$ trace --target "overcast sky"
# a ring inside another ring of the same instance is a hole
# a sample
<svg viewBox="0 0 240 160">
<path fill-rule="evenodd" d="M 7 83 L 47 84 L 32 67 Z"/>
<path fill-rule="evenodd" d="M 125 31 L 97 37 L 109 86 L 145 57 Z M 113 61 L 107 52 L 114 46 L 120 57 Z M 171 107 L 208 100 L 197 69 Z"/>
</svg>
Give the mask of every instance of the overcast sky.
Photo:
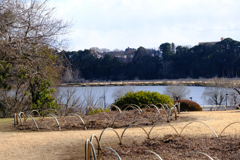
<svg viewBox="0 0 240 160">
<path fill-rule="evenodd" d="M 198 44 L 198 42 L 219 41 L 221 37 L 229 37 L 240 42 L 240 0 L 50 0 L 50 3 L 56 7 L 56 16 L 73 22 L 73 24 L 71 28 L 72 32 L 69 36 L 69 50 L 75 50 L 73 51 L 88 49 L 92 47 L 107 48 L 111 50 L 118 49 L 123 50 L 128 47 L 135 48 L 142 46 L 146 48 L 158 48 L 161 44 L 166 42 L 173 43 L 176 45 L 188 45 L 193 46 Z"/>
</svg>

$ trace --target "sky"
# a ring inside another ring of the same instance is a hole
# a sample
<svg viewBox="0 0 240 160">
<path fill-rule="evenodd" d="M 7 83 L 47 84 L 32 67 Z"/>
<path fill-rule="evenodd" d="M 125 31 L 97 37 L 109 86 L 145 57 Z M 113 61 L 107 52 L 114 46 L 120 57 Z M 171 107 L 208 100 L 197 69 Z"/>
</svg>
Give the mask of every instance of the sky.
<svg viewBox="0 0 240 160">
<path fill-rule="evenodd" d="M 124 51 L 127 47 L 134 48 L 141 47 L 158 49 L 161 44 L 166 42 L 173 43 L 177 46 L 179 45 L 192 47 L 196 45 L 200 42 L 205 42 L 220 41 L 220 37 L 231 38 L 240 42 L 240 0 L 50 0 L 49 3 L 56 8 L 55 17 L 72 22 L 71 31 L 68 36 L 69 51 L 75 51 L 89 49 L 92 47 L 105 48 L 112 50 L 118 49 Z"/>
</svg>

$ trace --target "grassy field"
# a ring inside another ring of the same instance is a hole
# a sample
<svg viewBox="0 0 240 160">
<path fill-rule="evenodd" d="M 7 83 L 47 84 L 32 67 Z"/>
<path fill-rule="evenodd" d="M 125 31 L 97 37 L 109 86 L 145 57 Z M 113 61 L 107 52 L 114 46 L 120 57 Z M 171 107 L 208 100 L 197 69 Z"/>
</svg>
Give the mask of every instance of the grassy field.
<svg viewBox="0 0 240 160">
<path fill-rule="evenodd" d="M 14 119 L 12 118 L 0 118 L 0 132 L 7 132 L 16 131 L 13 126 L 14 122 Z"/>
<path fill-rule="evenodd" d="M 0 118 L 0 124 L 4 124 L 9 123 L 7 124 L 12 123 L 13 123 L 14 119 L 12 118 Z"/>
</svg>

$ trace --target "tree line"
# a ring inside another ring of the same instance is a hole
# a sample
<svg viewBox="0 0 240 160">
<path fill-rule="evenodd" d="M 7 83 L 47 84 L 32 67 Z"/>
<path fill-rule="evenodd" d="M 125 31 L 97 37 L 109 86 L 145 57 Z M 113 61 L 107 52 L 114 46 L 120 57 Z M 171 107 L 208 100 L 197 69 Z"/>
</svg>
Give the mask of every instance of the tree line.
<svg viewBox="0 0 240 160">
<path fill-rule="evenodd" d="M 233 78 L 239 76 L 240 58 L 240 42 L 229 38 L 225 39 L 215 43 L 202 43 L 193 47 L 179 46 L 175 47 L 175 43 L 164 43 L 159 46 L 159 50 L 147 49 L 143 47 L 139 47 L 138 49 L 131 49 L 132 53 L 129 53 L 129 48 L 123 51 L 108 52 L 102 53 L 100 57 L 93 53 L 91 49 L 82 51 L 69 51 L 65 52 L 65 59 L 71 63 L 66 64 L 69 68 L 63 74 L 63 75 L 70 71 L 71 76 L 67 75 L 69 81 L 72 80 L 82 79 L 91 80 L 133 80 L 138 79 L 142 80 L 163 79 L 194 78 L 205 77 L 203 78 L 222 77 Z M 118 53 L 122 55 L 126 55 L 127 58 L 124 59 L 118 56 Z M 133 57 L 129 60 L 130 54 Z"/>
</svg>

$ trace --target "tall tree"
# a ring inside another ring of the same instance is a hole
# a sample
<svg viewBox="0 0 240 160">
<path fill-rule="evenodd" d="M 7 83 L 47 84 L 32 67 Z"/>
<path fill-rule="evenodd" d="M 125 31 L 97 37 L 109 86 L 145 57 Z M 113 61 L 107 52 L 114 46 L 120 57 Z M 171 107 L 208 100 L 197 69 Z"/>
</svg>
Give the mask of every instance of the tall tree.
<svg viewBox="0 0 240 160">
<path fill-rule="evenodd" d="M 147 50 L 143 47 L 142 46 L 138 48 L 137 51 L 136 50 L 132 61 L 134 63 L 139 63 L 141 60 L 143 56 L 147 54 Z"/>
<path fill-rule="evenodd" d="M 175 45 L 173 42 L 172 44 L 168 43 L 164 43 L 159 46 L 159 49 L 162 53 L 162 57 L 164 62 L 165 61 L 170 60 L 171 56 L 175 54 Z"/>
<path fill-rule="evenodd" d="M 61 64 L 59 56 L 56 51 L 60 49 L 64 44 L 60 37 L 67 33 L 67 29 L 69 24 L 60 19 L 57 19 L 53 17 L 54 8 L 49 7 L 47 1 L 29 0 L 24 1 L 20 0 L 1 0 L 0 5 L 0 62 L 9 64 L 13 67 L 10 72 L 12 76 L 11 81 L 13 84 L 24 79 L 19 87 L 24 87 L 24 92 L 26 97 L 30 98 L 34 107 L 44 109 L 44 108 L 53 106 L 53 98 L 51 98 L 52 89 L 50 89 L 55 81 L 57 80 L 61 72 Z"/>
</svg>

